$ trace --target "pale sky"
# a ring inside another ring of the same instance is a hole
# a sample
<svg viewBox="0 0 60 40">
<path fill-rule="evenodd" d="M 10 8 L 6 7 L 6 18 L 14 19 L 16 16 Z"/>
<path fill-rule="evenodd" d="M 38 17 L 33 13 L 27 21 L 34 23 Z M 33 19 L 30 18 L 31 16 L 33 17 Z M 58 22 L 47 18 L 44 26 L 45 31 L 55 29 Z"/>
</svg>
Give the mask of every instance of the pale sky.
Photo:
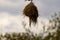
<svg viewBox="0 0 60 40">
<path fill-rule="evenodd" d="M 20 32 L 24 31 L 25 33 L 25 30 L 23 28 L 22 22 L 25 22 L 27 25 L 28 28 L 28 23 L 29 21 L 27 17 L 24 18 L 23 14 L 23 10 L 26 5 L 30 3 L 30 2 L 23 0 L 0 0 L 0 32 L 2 33 L 11 32 Z M 42 26 L 43 26 L 41 23 L 42 20 L 47 26 L 48 22 L 48 18 L 53 14 L 56 12 L 59 12 L 60 10 L 60 0 L 35 0 L 33 1 L 36 6 L 37 6 L 39 14 L 38 23 L 38 27 L 31 27 L 31 29 L 30 30 L 35 32 L 33 33 L 37 33 L 42 30 Z M 18 30 L 19 30 L 20 31 L 18 31 Z"/>
</svg>

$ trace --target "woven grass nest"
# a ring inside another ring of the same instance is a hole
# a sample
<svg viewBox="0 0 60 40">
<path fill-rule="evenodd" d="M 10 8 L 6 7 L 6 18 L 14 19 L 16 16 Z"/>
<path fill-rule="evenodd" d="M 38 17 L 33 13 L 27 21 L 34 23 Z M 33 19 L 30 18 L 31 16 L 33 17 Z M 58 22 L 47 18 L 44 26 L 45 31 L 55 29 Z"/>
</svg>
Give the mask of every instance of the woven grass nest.
<svg viewBox="0 0 60 40">
<path fill-rule="evenodd" d="M 23 13 L 25 16 L 29 17 L 29 24 L 30 26 L 32 21 L 35 25 L 37 22 L 38 12 L 37 7 L 33 4 L 35 3 L 31 2 L 24 8 Z"/>
</svg>

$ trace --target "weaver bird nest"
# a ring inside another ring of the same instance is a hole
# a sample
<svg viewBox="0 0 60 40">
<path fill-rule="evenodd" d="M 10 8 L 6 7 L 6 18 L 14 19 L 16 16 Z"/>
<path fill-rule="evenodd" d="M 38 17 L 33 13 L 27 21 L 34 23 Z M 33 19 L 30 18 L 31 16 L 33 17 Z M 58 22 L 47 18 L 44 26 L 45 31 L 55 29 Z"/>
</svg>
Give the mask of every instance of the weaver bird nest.
<svg viewBox="0 0 60 40">
<path fill-rule="evenodd" d="M 28 18 L 29 16 L 29 24 L 30 26 L 32 21 L 35 25 L 37 22 L 38 12 L 37 7 L 33 4 L 35 3 L 31 2 L 24 8 L 23 13 L 23 14 L 27 16 Z"/>
</svg>

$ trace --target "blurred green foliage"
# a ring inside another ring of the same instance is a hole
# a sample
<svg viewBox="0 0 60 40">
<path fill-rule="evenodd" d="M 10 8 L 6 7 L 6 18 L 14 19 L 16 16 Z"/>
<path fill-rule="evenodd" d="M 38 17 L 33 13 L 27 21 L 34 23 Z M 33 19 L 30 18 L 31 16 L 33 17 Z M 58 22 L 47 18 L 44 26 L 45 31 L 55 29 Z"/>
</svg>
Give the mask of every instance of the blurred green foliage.
<svg viewBox="0 0 60 40">
<path fill-rule="evenodd" d="M 48 35 L 44 37 L 45 32 L 42 33 L 42 35 L 41 34 L 38 35 L 36 34 L 35 36 L 32 32 L 30 32 L 30 30 L 25 29 L 28 31 L 26 33 L 15 33 L 14 31 L 13 33 L 5 33 L 5 35 L 0 34 L 0 40 L 4 39 L 4 40 L 60 40 L 60 13 L 59 14 L 55 14 L 54 16 L 52 16 L 52 19 L 48 21 L 50 21 L 50 23 L 54 23 L 50 26 L 52 28 L 51 31 L 53 31 L 54 29 L 56 29 L 55 31 L 57 32 L 54 32 L 54 33 L 53 32 L 52 33 L 48 31 L 46 33 L 48 33 Z M 26 27 L 23 24 L 24 28 Z M 50 30 L 50 28 L 48 28 Z M 44 31 L 44 30 L 43 31 Z M 53 34 L 53 35 L 52 35 Z M 43 37 L 44 37 L 44 38 Z"/>
</svg>

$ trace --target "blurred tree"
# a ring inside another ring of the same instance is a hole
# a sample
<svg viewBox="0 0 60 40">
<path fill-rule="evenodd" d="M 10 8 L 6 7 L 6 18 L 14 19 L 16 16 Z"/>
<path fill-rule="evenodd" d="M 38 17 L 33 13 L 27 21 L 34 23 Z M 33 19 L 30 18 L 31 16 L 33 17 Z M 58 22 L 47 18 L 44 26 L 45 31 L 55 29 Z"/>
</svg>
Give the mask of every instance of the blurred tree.
<svg viewBox="0 0 60 40">
<path fill-rule="evenodd" d="M 49 27 L 53 28 L 50 30 L 55 30 L 56 32 L 49 38 L 53 37 L 52 38 L 51 40 L 60 40 L 60 15 L 59 17 L 60 13 L 55 13 L 55 15 L 53 15 L 51 21 L 50 19 L 50 23 L 51 23 L 53 24 Z M 49 36 L 49 35 L 48 34 L 48 36 Z"/>
</svg>

